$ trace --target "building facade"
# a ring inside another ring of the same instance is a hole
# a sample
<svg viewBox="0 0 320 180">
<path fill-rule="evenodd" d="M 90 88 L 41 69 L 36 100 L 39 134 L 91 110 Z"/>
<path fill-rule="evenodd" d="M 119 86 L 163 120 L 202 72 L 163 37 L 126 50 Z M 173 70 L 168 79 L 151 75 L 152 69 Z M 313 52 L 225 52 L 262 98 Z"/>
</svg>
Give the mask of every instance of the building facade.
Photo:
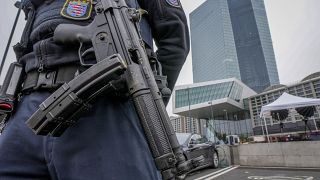
<svg viewBox="0 0 320 180">
<path fill-rule="evenodd" d="M 253 135 L 252 131 L 251 120 L 249 119 L 242 120 L 238 120 L 235 118 L 229 120 L 207 119 L 200 119 L 192 118 L 181 116 L 176 117 L 171 115 L 170 119 L 173 126 L 175 132 L 178 133 L 185 133 L 200 134 L 203 136 L 207 137 L 207 139 L 213 142 L 216 140 L 224 138 L 223 137 L 223 135 L 237 135 L 247 137 Z"/>
<path fill-rule="evenodd" d="M 260 92 L 271 85 L 279 84 L 279 80 L 272 43 L 270 32 L 263 0 L 208 0 L 190 14 L 190 22 L 192 46 L 193 72 L 193 77 L 195 83 L 229 78 L 234 77 L 239 79 L 256 92 Z"/>
<path fill-rule="evenodd" d="M 264 123 L 263 119 L 259 117 L 262 106 L 266 105 L 271 103 L 277 99 L 281 96 L 284 91 L 292 95 L 301 97 L 310 98 L 320 98 L 320 71 L 304 78 L 301 82 L 286 86 L 284 85 L 277 85 L 269 87 L 266 91 L 256 95 L 249 98 L 248 99 L 250 111 L 252 122 L 253 131 L 255 135 L 262 135 L 266 133 L 266 131 L 264 127 Z M 306 127 L 305 123 L 302 116 L 298 114 L 295 109 L 289 109 L 289 115 L 285 120 L 281 121 L 277 119 L 271 117 L 271 114 L 266 116 L 266 121 L 268 133 L 272 134 L 291 133 L 304 132 Z M 316 107 L 317 110 L 314 115 L 314 120 L 307 121 L 308 129 L 307 127 L 308 132 L 310 127 L 311 130 L 316 130 L 320 129 L 320 118 L 319 116 L 320 108 Z"/>
<path fill-rule="evenodd" d="M 249 112 L 249 106 L 243 100 L 256 94 L 253 90 L 248 87 L 236 78 L 230 78 L 228 79 L 197 83 L 188 85 L 176 86 L 172 94 L 173 106 L 173 113 L 177 114 L 181 116 L 204 120 L 199 127 L 201 128 L 205 127 L 204 130 L 207 137 L 214 137 L 217 133 L 221 135 L 224 134 L 238 134 L 238 133 L 246 135 L 252 134 L 252 130 Z M 180 123 L 173 122 L 173 126 L 175 126 L 177 131 L 180 130 L 178 125 L 185 126 L 181 120 Z"/>
<path fill-rule="evenodd" d="M 239 80 L 235 78 L 229 78 L 227 79 L 197 83 L 188 85 L 176 86 L 172 94 L 173 109 L 173 113 L 183 116 L 189 117 L 193 117 L 199 119 L 207 119 L 213 117 L 216 119 L 222 119 L 227 118 L 231 119 L 231 113 L 245 110 L 249 106 L 242 100 L 247 98 L 256 94 L 255 92 Z"/>
</svg>

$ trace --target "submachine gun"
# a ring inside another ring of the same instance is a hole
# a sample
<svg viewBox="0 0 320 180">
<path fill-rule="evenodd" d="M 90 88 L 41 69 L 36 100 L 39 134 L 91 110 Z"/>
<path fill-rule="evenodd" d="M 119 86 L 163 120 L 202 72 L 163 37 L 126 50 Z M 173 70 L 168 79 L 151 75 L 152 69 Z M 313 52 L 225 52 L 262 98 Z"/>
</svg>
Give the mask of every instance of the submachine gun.
<svg viewBox="0 0 320 180">
<path fill-rule="evenodd" d="M 82 26 L 67 24 L 61 24 L 56 28 L 53 39 L 56 43 L 67 44 L 80 44 L 79 53 L 79 57 L 82 64 L 86 64 L 82 57 L 89 53 L 94 53 L 96 58 L 97 63 L 91 65 L 88 69 L 81 73 L 68 83 L 64 84 L 42 103 L 39 108 L 30 118 L 26 123 L 37 135 L 43 135 L 60 136 L 66 129 L 77 121 L 81 112 L 91 107 L 89 102 L 95 97 L 113 87 L 120 78 L 124 79 L 129 93 L 134 102 L 134 105 L 144 131 L 156 165 L 157 169 L 161 171 L 163 179 L 168 180 L 179 179 L 183 179 L 187 173 L 196 167 L 203 160 L 203 156 L 190 160 L 186 160 L 184 156 L 172 126 L 152 71 L 140 33 L 138 24 L 141 18 L 141 13 L 137 10 L 128 7 L 124 0 L 97 0 L 95 7 L 96 15 L 93 21 L 87 26 Z M 91 44 L 90 48 L 85 49 L 87 44 Z"/>
</svg>

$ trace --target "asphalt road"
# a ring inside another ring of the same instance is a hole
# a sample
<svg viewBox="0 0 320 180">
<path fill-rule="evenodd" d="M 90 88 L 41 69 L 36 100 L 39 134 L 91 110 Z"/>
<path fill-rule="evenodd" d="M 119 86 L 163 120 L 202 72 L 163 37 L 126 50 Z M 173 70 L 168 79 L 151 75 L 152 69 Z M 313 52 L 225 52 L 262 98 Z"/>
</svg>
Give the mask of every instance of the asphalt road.
<svg viewBox="0 0 320 180">
<path fill-rule="evenodd" d="M 320 169 L 300 169 L 278 168 L 262 168 L 242 167 L 234 166 L 236 167 L 231 167 L 216 169 L 204 169 L 190 174 L 185 180 L 212 180 L 210 179 L 219 180 L 275 180 L 320 180 Z"/>
</svg>

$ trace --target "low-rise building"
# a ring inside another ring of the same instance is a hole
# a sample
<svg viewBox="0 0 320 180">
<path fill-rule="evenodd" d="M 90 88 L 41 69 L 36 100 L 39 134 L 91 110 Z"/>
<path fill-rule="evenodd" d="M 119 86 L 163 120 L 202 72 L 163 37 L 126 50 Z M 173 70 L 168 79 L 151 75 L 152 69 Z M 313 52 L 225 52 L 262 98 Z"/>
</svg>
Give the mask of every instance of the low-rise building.
<svg viewBox="0 0 320 180">
<path fill-rule="evenodd" d="M 202 129 L 206 129 L 207 136 L 212 137 L 215 133 L 226 134 L 233 134 L 241 132 L 239 129 L 242 129 L 242 133 L 247 135 L 251 133 L 252 128 L 248 122 L 250 122 L 249 107 L 247 103 L 243 101 L 245 99 L 256 94 L 254 91 L 236 78 L 231 78 L 227 79 L 204 82 L 180 86 L 175 87 L 172 97 L 173 99 L 173 113 L 177 114 L 184 117 L 188 117 L 196 119 L 200 119 L 203 123 L 198 123 L 201 130 Z M 178 123 L 173 123 L 175 127 L 178 127 Z M 184 123 L 180 122 L 180 126 Z"/>
<path fill-rule="evenodd" d="M 320 72 L 309 75 L 300 82 L 294 84 L 288 85 L 278 85 L 272 86 L 268 88 L 263 92 L 259 94 L 252 96 L 248 99 L 250 112 L 252 123 L 253 131 L 255 135 L 261 135 L 266 134 L 266 130 L 264 127 L 264 123 L 263 119 L 259 117 L 262 105 L 263 106 L 271 103 L 277 99 L 285 92 L 286 92 L 292 95 L 309 98 L 320 98 Z M 272 118 L 271 114 L 266 116 L 266 120 L 267 128 L 269 134 L 289 134 L 302 132 L 309 131 L 314 131 L 320 129 L 319 107 L 316 107 L 317 111 L 315 112 L 314 117 L 307 122 L 303 121 L 303 117 L 294 109 L 289 109 L 289 113 L 288 117 L 284 120 L 280 120 L 276 118 Z"/>
</svg>

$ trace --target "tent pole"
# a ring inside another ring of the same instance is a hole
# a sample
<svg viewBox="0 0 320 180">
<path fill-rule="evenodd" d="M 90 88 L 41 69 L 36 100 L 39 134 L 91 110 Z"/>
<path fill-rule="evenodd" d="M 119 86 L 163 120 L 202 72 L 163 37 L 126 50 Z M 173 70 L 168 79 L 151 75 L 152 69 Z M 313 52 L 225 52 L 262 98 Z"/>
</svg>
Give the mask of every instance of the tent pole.
<svg viewBox="0 0 320 180">
<path fill-rule="evenodd" d="M 313 121 L 316 129 L 317 132 L 318 130 L 318 128 L 316 123 L 315 118 L 316 117 L 312 116 L 313 117 Z"/>
<path fill-rule="evenodd" d="M 266 122 L 265 117 L 263 114 L 264 124 L 265 122 L 265 128 L 268 141 L 268 143 L 270 143 L 270 139 L 269 136 Z"/>
<path fill-rule="evenodd" d="M 265 136 L 264 130 L 263 125 L 264 127 L 262 120 L 259 122 L 261 123 L 261 127 L 263 136 Z"/>
</svg>

